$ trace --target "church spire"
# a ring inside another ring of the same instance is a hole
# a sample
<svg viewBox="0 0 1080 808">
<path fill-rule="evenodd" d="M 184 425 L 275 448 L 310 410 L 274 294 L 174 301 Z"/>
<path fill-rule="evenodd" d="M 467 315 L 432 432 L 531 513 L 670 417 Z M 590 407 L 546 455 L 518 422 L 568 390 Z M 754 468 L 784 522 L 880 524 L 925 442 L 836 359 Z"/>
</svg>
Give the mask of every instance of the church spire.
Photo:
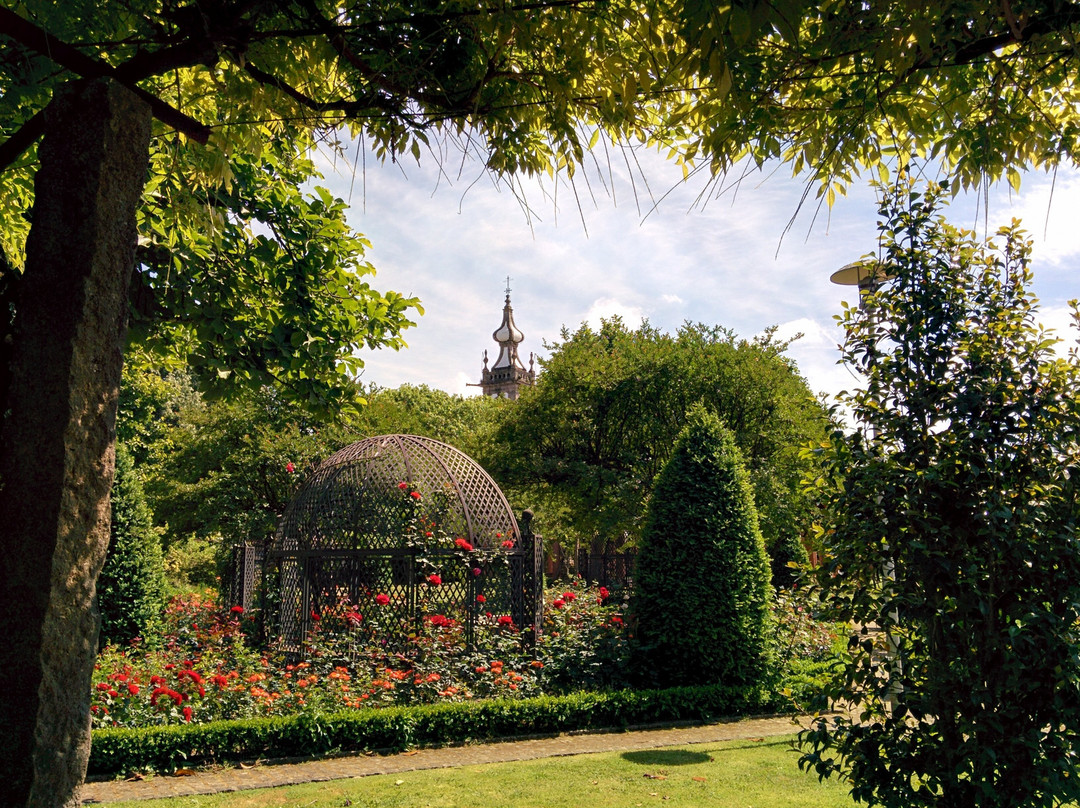
<svg viewBox="0 0 1080 808">
<path fill-rule="evenodd" d="M 508 275 L 502 321 L 492 335 L 499 347 L 499 354 L 489 369 L 485 350 L 481 383 L 475 386 L 481 386 L 485 395 L 517 399 L 521 385 L 531 385 L 535 383 L 535 373 L 531 354 L 529 370 L 526 370 L 518 355 L 518 346 L 524 339 L 524 334 L 518 329 L 514 320 L 510 294 L 510 278 Z"/>
</svg>

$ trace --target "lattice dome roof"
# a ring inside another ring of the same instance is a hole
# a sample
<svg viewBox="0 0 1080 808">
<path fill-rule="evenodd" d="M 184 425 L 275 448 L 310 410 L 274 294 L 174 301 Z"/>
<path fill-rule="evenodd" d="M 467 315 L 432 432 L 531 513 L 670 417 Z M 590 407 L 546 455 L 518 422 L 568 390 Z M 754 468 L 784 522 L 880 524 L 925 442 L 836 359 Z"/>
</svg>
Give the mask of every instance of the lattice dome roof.
<svg viewBox="0 0 1080 808">
<path fill-rule="evenodd" d="M 365 439 L 345 447 L 321 463 L 299 489 L 287 509 L 274 542 L 274 550 L 376 550 L 400 547 L 406 536 L 426 526 L 435 527 L 443 534 L 465 538 L 476 548 L 494 548 L 507 538 L 517 543 L 520 536 L 514 513 L 498 486 L 479 464 L 452 446 L 429 438 L 410 435 L 386 435 Z M 409 499 L 414 491 L 419 495 L 418 501 Z"/>
</svg>

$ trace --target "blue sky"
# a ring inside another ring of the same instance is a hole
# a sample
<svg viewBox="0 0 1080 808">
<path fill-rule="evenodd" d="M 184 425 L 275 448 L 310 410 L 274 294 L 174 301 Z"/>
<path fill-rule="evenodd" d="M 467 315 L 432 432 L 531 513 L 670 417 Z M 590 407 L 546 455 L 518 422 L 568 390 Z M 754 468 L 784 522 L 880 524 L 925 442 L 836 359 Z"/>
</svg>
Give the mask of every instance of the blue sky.
<svg viewBox="0 0 1080 808">
<path fill-rule="evenodd" d="M 798 211 L 803 183 L 782 166 L 769 173 L 752 172 L 734 189 L 702 199 L 703 180 L 681 181 L 681 170 L 650 152 L 638 156 L 656 207 L 637 175 L 637 200 L 626 171 L 601 185 L 594 172 L 577 182 L 577 200 L 567 182 L 525 183 L 517 195 L 498 185 L 477 164 L 449 156 L 441 172 L 433 156 L 396 165 L 361 157 L 354 176 L 351 149 L 347 160 L 320 155 L 327 188 L 350 203 L 349 222 L 373 243 L 368 258 L 379 270 L 371 285 L 421 297 L 427 313 L 405 335 L 409 349 L 364 353 L 364 380 L 390 388 L 404 383 L 425 384 L 454 393 L 476 394 L 483 350 L 495 347 L 491 335 L 500 322 L 506 276 L 510 275 L 516 322 L 526 336 L 520 351 L 545 356 L 544 341 L 558 340 L 561 329 L 617 313 L 634 326 L 643 318 L 670 332 L 686 320 L 726 326 L 747 338 L 774 324 L 782 335 L 805 334 L 789 351 L 814 390 L 830 394 L 853 384 L 853 377 L 836 363 L 840 333 L 833 320 L 844 300 L 855 302 L 854 292 L 829 283 L 830 273 L 876 247 L 876 207 L 870 186 L 858 183 L 828 211 L 812 198 Z M 1080 171 L 1060 171 L 1052 188 L 1049 175 L 1027 174 L 1017 195 L 1004 186 L 957 198 L 948 214 L 952 223 L 985 231 L 1019 216 L 1035 238 L 1035 289 L 1042 302 L 1046 324 L 1063 330 L 1068 322 L 1066 303 L 1080 293 Z M 529 214 L 519 199 L 523 194 L 533 212 Z M 790 218 L 798 212 L 793 227 L 784 235 Z"/>
</svg>

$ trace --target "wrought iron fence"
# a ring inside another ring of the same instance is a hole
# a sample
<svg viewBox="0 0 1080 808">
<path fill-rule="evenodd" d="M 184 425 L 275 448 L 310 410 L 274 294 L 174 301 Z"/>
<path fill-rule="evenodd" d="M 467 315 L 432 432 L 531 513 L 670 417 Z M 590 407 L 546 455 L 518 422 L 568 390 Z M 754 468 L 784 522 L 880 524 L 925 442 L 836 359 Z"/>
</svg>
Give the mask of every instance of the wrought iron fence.
<svg viewBox="0 0 1080 808">
<path fill-rule="evenodd" d="M 577 571 L 587 583 L 611 588 L 618 587 L 632 590 L 637 558 L 637 550 L 628 550 L 620 552 L 610 552 L 606 550 L 600 553 L 590 553 L 588 549 L 583 548 L 579 550 L 577 562 Z"/>
</svg>

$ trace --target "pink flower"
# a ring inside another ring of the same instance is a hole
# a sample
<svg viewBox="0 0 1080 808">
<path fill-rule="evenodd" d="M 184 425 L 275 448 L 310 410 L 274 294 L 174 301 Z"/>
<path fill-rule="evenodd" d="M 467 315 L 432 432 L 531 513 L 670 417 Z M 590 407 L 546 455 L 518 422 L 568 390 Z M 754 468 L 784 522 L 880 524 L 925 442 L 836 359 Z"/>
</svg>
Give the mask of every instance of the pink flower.
<svg viewBox="0 0 1080 808">
<path fill-rule="evenodd" d="M 389 595 L 382 593 L 376 595 L 375 600 L 377 604 L 381 605 L 385 605 L 389 604 L 390 600 Z"/>
<path fill-rule="evenodd" d="M 472 573 L 474 577 L 478 577 L 482 574 L 482 570 L 478 567 L 472 569 Z"/>
<path fill-rule="evenodd" d="M 427 583 L 432 586 L 438 586 L 442 584 L 441 576 L 437 574 L 432 574 L 427 576 Z"/>
<path fill-rule="evenodd" d="M 294 472 L 295 468 L 294 464 L 291 461 L 286 463 L 285 470 L 290 474 Z"/>
<path fill-rule="evenodd" d="M 463 538 L 457 538 L 453 541 L 457 547 L 467 552 L 471 552 L 473 549 L 473 545 Z"/>
<path fill-rule="evenodd" d="M 410 492 L 410 496 L 415 499 L 417 500 L 421 500 L 421 495 L 419 491 L 415 491 Z"/>
</svg>

